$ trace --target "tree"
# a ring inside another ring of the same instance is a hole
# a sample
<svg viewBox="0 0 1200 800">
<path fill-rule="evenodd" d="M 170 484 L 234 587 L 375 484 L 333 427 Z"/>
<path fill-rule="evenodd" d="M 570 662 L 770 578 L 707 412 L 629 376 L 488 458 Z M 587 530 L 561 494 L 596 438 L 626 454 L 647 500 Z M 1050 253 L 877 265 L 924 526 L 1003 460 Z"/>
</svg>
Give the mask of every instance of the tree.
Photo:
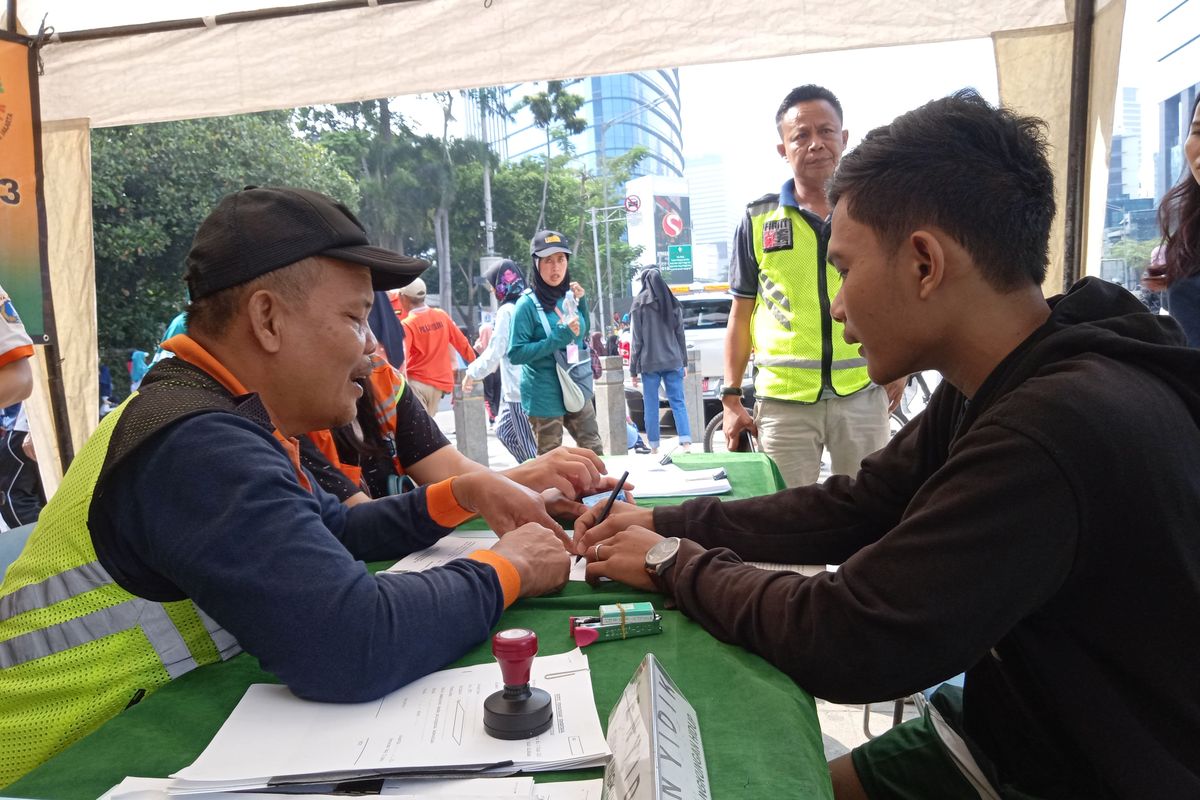
<svg viewBox="0 0 1200 800">
<path fill-rule="evenodd" d="M 572 166 L 569 155 L 552 156 L 548 171 L 545 163 L 533 159 L 492 165 L 493 209 L 496 221 L 495 248 L 499 255 L 511 258 L 527 273 L 532 267 L 529 254 L 530 230 L 537 230 L 539 225 L 564 232 L 570 237 L 574 253 L 571 264 L 571 277 L 582 284 L 589 295 L 592 308 L 598 310 L 597 299 L 604 286 L 595 286 L 596 256 L 592 249 L 589 208 L 609 204 L 602 194 L 602 183 L 596 176 Z M 460 163 L 458 191 L 452 212 L 454 245 L 452 257 L 464 279 L 461 291 L 456 287 L 454 301 L 465 319 L 475 320 L 471 309 L 478 303 L 487 303 L 487 292 L 475 292 L 472 287 L 479 260 L 486 252 L 486 231 L 479 224 L 482 193 L 483 162 Z M 641 251 L 619 240 L 626 230 L 623 223 L 613 223 L 614 240 L 611 255 L 613 282 L 626 287 Z M 645 149 L 636 149 L 609 162 L 611 182 L 624 183 L 645 154 Z M 545 211 L 541 210 L 540 198 L 546 197 Z"/>
<path fill-rule="evenodd" d="M 167 323 L 187 304 L 186 287 L 183 280 L 185 258 L 199 224 L 223 195 L 250 185 L 287 185 L 323 191 L 355 209 L 359 202 L 359 189 L 326 149 L 294 137 L 287 112 L 266 113 L 95 130 L 92 137 L 93 211 L 100 353 L 118 384 L 123 386 L 130 349 L 153 350 Z"/>
<path fill-rule="evenodd" d="M 332 152 L 339 166 L 357 182 L 361 196 L 360 219 L 378 245 L 409 255 L 420 255 L 434 248 L 433 233 L 425 202 L 425 189 L 417 178 L 429 161 L 432 139 L 415 135 L 401 115 L 392 112 L 388 98 L 375 100 L 296 109 L 293 119 L 296 129 L 311 142 L 322 145 Z"/>
<path fill-rule="evenodd" d="M 551 161 L 551 143 L 557 130 L 569 134 L 578 134 L 587 128 L 587 120 L 577 114 L 584 101 L 583 97 L 567 91 L 571 83 L 558 80 L 548 81 L 546 91 L 526 96 L 514 106 L 513 112 L 528 107 L 534 118 L 534 125 L 545 132 L 546 144 L 542 197 L 538 219 L 531 233 L 545 229 L 546 207 Z"/>
</svg>

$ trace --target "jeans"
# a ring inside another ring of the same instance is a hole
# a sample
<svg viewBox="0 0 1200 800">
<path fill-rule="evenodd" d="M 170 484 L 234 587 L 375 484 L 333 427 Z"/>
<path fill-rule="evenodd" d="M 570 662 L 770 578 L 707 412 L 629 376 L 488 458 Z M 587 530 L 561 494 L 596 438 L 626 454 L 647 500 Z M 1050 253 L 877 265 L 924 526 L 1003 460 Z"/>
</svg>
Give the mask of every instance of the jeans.
<svg viewBox="0 0 1200 800">
<path fill-rule="evenodd" d="M 658 401 L 660 382 L 664 385 L 669 404 L 675 421 L 675 427 L 680 443 L 691 444 L 690 424 L 683 394 L 684 369 L 681 367 L 674 370 L 642 373 L 644 411 L 646 434 L 650 447 L 658 448 L 660 440 L 659 405 Z"/>
</svg>

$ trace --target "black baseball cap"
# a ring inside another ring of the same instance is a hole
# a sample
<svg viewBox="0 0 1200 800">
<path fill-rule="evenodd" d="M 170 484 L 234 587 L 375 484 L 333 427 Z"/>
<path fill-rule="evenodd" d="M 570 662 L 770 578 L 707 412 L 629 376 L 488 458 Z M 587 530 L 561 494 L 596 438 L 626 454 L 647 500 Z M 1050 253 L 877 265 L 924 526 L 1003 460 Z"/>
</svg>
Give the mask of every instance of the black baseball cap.
<svg viewBox="0 0 1200 800">
<path fill-rule="evenodd" d="M 556 253 L 564 253 L 569 256 L 573 254 L 567 239 L 563 234 L 549 230 L 544 230 L 537 233 L 531 241 L 531 255 L 537 258 L 541 258 Z"/>
<path fill-rule="evenodd" d="M 223 198 L 198 229 L 186 261 L 185 278 L 192 301 L 243 283 L 311 256 L 327 256 L 370 268 L 374 290 L 381 291 L 403 287 L 431 266 L 428 262 L 370 245 L 363 225 L 343 204 L 318 192 L 295 188 L 250 186 Z"/>
</svg>

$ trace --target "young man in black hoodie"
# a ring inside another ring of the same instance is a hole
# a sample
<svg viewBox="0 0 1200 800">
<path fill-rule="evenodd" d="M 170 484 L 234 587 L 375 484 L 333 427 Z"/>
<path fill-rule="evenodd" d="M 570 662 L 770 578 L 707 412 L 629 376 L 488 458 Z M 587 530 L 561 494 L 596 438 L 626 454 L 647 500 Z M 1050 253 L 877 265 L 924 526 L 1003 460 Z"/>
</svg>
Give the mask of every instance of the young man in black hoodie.
<svg viewBox="0 0 1200 800">
<path fill-rule="evenodd" d="M 1200 352 L 1185 348 L 1182 330 L 1170 319 L 1150 314 L 1125 290 L 1089 277 L 1047 303 L 1041 292 L 1055 202 L 1040 121 L 991 107 L 971 91 L 929 103 L 874 131 L 842 161 L 830 187 L 834 209 L 829 253 L 844 279 L 831 313 L 846 324 L 846 339 L 861 344 L 872 380 L 881 384 L 917 370 L 938 369 L 946 379 L 923 415 L 864 463 L 859 475 L 743 501 L 694 500 L 674 508 L 617 507 L 600 526 L 589 513 L 576 524 L 577 549 L 590 559 L 588 573 L 662 591 L 713 634 L 761 654 L 815 695 L 841 702 L 880 701 L 923 689 L 965 670 L 962 695 L 940 689 L 927 716 L 900 726 L 830 764 L 838 798 L 1018 797 L 1165 798 L 1200 796 L 1200 435 Z M 838 572 L 811 577 L 754 569 L 740 560 L 842 564 Z"/>
</svg>

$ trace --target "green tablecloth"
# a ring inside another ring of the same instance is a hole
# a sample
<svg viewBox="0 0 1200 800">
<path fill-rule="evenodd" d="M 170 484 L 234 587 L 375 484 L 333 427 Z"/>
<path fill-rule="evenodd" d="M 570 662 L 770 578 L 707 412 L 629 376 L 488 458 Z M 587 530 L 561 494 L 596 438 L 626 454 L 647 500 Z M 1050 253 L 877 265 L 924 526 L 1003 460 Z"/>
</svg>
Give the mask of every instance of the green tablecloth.
<svg viewBox="0 0 1200 800">
<path fill-rule="evenodd" d="M 652 650 L 698 713 L 714 798 L 828 798 L 832 796 L 813 699 L 775 668 L 743 649 L 720 643 L 677 611 L 664 611 L 663 635 L 594 644 L 587 648 L 595 697 L 602 724 L 645 653 Z M 252 682 L 277 682 L 246 653 L 223 664 L 201 668 L 173 682 L 1 792 L 6 796 L 60 800 L 92 800 L 127 776 L 164 777 L 192 762 L 206 746 Z M 505 612 L 499 627 L 527 627 L 538 632 L 541 654 L 561 653 L 574 647 L 568 633 L 568 615 L 594 614 L 599 603 L 653 599 L 660 608 L 662 599 L 615 583 L 596 588 L 572 582 L 559 595 L 522 600 Z M 783 486 L 776 469 L 768 459 L 758 454 L 696 454 L 675 459 L 683 467 L 727 466 L 736 497 L 759 495 Z M 600 778 L 601 769 L 539 774 L 537 781 Z M 459 660 L 455 666 L 491 661 L 490 643 L 483 643 Z M 644 501 L 646 506 L 677 501 Z"/>
</svg>

